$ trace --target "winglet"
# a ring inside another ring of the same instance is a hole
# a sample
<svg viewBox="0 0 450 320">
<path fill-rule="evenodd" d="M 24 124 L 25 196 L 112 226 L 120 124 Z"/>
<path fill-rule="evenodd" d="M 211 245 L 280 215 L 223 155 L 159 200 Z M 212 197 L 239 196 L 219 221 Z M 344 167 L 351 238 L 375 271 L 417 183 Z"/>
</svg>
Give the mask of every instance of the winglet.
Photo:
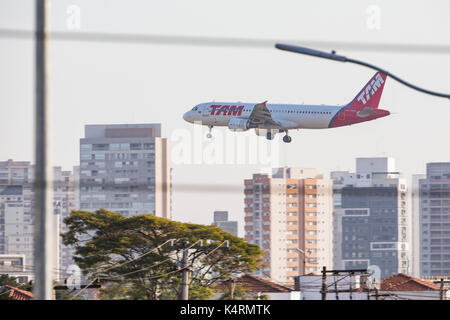
<svg viewBox="0 0 450 320">
<path fill-rule="evenodd" d="M 267 105 L 265 104 L 269 101 L 265 100 L 267 101 L 262 102 L 263 105 Z"/>
</svg>

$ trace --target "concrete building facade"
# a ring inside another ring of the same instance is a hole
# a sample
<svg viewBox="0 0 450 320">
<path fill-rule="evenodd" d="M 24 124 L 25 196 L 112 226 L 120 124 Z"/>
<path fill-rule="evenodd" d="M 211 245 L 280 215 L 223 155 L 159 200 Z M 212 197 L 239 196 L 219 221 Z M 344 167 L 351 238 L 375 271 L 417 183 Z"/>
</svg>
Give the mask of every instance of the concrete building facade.
<svg viewBox="0 0 450 320">
<path fill-rule="evenodd" d="M 289 168 L 281 168 L 274 170 L 273 175 L 265 174 L 254 174 L 252 178 L 244 181 L 245 187 L 245 241 L 259 245 L 265 254 L 265 267 L 256 273 L 259 276 L 272 279 L 282 283 L 293 284 L 295 276 L 302 275 L 306 273 L 318 273 L 322 266 L 332 267 L 332 181 L 318 174 L 315 169 Z"/>
<path fill-rule="evenodd" d="M 33 269 L 28 266 L 26 259 L 24 254 L 0 254 L 0 275 L 6 274 L 11 277 L 15 277 L 18 283 L 22 283 L 27 282 L 34 279 L 34 273 Z"/>
<path fill-rule="evenodd" d="M 214 211 L 214 218 L 213 225 L 215 225 L 220 228 L 224 231 L 229 233 L 237 237 L 238 235 L 238 222 L 236 221 L 229 221 L 228 218 L 228 211 Z"/>
<path fill-rule="evenodd" d="M 402 272 L 407 274 L 411 263 L 409 254 L 410 250 L 409 220 L 407 212 L 407 189 L 406 182 L 395 169 L 394 159 L 384 157 L 380 158 L 356 158 L 356 173 L 344 172 L 331 172 L 335 197 L 334 222 L 334 269 L 372 269 L 382 278 Z"/>
<path fill-rule="evenodd" d="M 445 163 L 427 163 L 426 170 L 426 178 L 418 180 L 419 186 L 419 203 L 418 220 L 420 239 L 420 256 L 419 260 L 421 277 L 442 277 L 450 276 L 450 162 Z"/>
<path fill-rule="evenodd" d="M 72 171 L 65 171 L 60 168 L 62 167 L 55 167 L 53 172 L 54 182 L 54 209 L 55 215 L 59 218 L 54 221 L 57 223 L 56 229 L 59 230 L 59 249 L 58 262 L 60 274 L 62 278 L 66 278 L 71 275 L 68 272 L 69 267 L 75 264 L 73 260 L 73 256 L 74 252 L 73 248 L 64 245 L 60 236 L 60 234 L 68 231 L 68 229 L 64 222 L 64 219 L 69 216 L 72 210 L 79 208 L 79 188 L 78 184 L 79 172 L 79 167 L 74 167 Z"/>
<path fill-rule="evenodd" d="M 27 270 L 32 270 L 34 265 L 34 242 L 33 238 L 34 228 L 34 219 L 33 206 L 34 198 L 33 185 L 34 167 L 29 161 L 16 161 L 10 160 L 0 162 L 0 254 L 15 255 L 23 255 L 26 263 L 23 267 Z M 52 250 L 53 258 L 53 274 L 56 280 L 65 275 L 64 271 L 72 263 L 72 252 L 62 244 L 60 233 L 66 231 L 63 219 L 70 214 L 70 210 L 78 208 L 77 188 L 75 184 L 75 175 L 70 171 L 64 171 L 59 167 L 53 167 L 53 174 L 53 219 L 53 246 Z"/>
<path fill-rule="evenodd" d="M 420 270 L 420 250 L 421 246 L 420 241 L 421 241 L 420 232 L 420 183 L 419 185 L 421 179 L 426 179 L 426 174 L 417 174 L 412 176 L 411 191 L 411 229 L 411 246 L 412 244 L 411 256 L 412 264 L 411 275 L 415 277 L 421 277 Z"/>
<path fill-rule="evenodd" d="M 171 175 L 168 138 L 161 138 L 161 124 L 118 124 L 116 125 L 85 125 L 85 138 L 80 139 L 80 209 L 92 211 L 102 208 L 128 216 L 135 214 L 149 213 L 159 217 L 171 218 Z"/>
</svg>

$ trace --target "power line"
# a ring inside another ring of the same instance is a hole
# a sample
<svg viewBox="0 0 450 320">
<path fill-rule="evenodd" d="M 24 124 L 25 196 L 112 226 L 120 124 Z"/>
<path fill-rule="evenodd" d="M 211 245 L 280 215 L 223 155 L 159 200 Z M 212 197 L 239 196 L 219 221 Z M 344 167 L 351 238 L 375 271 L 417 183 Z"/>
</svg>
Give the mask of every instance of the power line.
<svg viewBox="0 0 450 320">
<path fill-rule="evenodd" d="M 294 43 L 321 48 L 331 48 L 355 51 L 388 52 L 401 53 L 450 54 L 450 45 L 432 44 L 419 44 L 377 43 L 371 43 L 344 41 L 297 40 L 293 39 L 278 39 L 247 37 L 248 38 L 233 37 L 197 36 L 157 34 L 119 33 L 61 31 L 51 31 L 51 40 L 83 42 L 110 43 L 146 44 L 161 45 L 190 46 L 223 47 L 245 48 L 266 49 L 272 49 L 274 44 L 278 42 L 285 42 Z M 33 39 L 34 31 L 15 29 L 0 29 L 0 37 L 7 39 L 22 39 L 29 40 Z"/>
<path fill-rule="evenodd" d="M 125 261 L 125 262 L 114 265 L 103 270 L 101 268 L 97 268 L 101 271 L 98 272 L 105 272 L 122 266 L 126 264 L 130 263 L 139 259 L 151 253 L 156 250 L 157 250 L 167 243 L 173 241 L 171 238 L 170 240 L 168 240 L 156 247 L 133 259 Z"/>
<path fill-rule="evenodd" d="M 182 248 L 183 252 L 183 260 L 185 260 L 182 268 L 161 274 L 150 276 L 138 278 L 139 279 L 128 278 L 124 277 L 126 276 L 147 270 L 152 268 L 169 260 L 174 258 L 170 257 L 164 260 L 143 268 L 126 273 L 119 274 L 112 276 L 95 276 L 91 283 L 86 287 L 88 287 L 96 280 L 120 280 L 124 281 L 143 280 L 148 280 L 160 278 L 174 273 L 182 272 L 184 273 L 192 267 L 194 263 L 192 260 L 189 264 L 187 261 L 187 254 L 188 250 L 194 247 L 198 243 L 202 240 L 198 240 L 190 245 Z M 218 245 L 212 250 L 207 253 L 202 259 L 206 258 L 208 256 L 225 245 L 228 246 L 229 242 L 225 240 Z M 132 260 L 134 261 L 142 257 L 142 255 Z M 125 264 L 118 264 L 120 265 L 114 266 L 114 268 L 120 266 Z M 200 248 L 210 248 L 209 246 L 207 247 L 200 246 Z M 72 298 L 74 298 L 80 294 L 79 292 Z M 105 269 L 104 271 L 114 269 L 112 268 Z M 187 280 L 185 286 L 188 286 Z M 152 252 L 155 248 L 151 250 Z M 132 261 L 127 261 L 128 263 Z M 85 287 L 82 291 L 86 289 Z M 145 253 L 148 254 L 149 252 Z"/>
<path fill-rule="evenodd" d="M 73 300 L 74 299 L 78 296 L 85 290 L 91 286 L 92 284 L 98 280 L 98 278 L 94 278 L 91 282 L 77 293 L 70 298 L 69 300 Z"/>
<path fill-rule="evenodd" d="M 147 270 L 164 263 L 172 259 L 173 258 L 167 258 L 167 259 L 160 261 L 150 266 L 145 267 L 138 270 L 135 270 L 127 273 L 115 275 L 116 276 L 110 276 L 108 277 L 109 279 L 114 278 L 121 277 L 125 277 L 125 276 L 137 273 Z"/>
<path fill-rule="evenodd" d="M 450 94 L 442 93 L 437 92 L 425 89 L 412 84 L 404 80 L 381 68 L 363 61 L 358 60 L 349 58 L 345 57 L 347 56 L 337 55 L 334 50 L 330 53 L 308 48 L 304 47 L 281 44 L 279 43 L 274 46 L 278 49 L 286 51 L 308 55 L 341 62 L 347 62 L 356 64 L 364 66 L 375 70 L 383 73 L 404 85 L 420 92 L 435 96 L 442 97 L 450 99 Z"/>
</svg>

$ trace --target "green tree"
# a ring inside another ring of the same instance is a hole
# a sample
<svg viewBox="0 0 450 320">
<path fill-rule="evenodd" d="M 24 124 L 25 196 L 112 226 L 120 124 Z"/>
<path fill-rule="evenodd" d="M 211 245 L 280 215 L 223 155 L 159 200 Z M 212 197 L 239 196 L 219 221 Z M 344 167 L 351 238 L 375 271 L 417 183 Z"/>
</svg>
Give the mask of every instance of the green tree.
<svg viewBox="0 0 450 320">
<path fill-rule="evenodd" d="M 78 295 L 77 297 L 76 294 L 77 292 L 73 290 L 69 289 L 59 289 L 59 288 L 53 292 L 55 292 L 55 300 L 82 300 L 82 296 Z M 54 286 L 57 286 L 56 282 L 55 284 L 54 282 Z"/>
<path fill-rule="evenodd" d="M 232 279 L 231 281 L 227 281 L 227 285 L 221 288 L 223 289 L 218 291 L 220 292 L 221 290 L 221 295 L 219 299 L 220 300 L 244 300 L 248 299 L 248 297 L 247 293 L 244 289 L 243 287 L 232 282 Z"/>
<path fill-rule="evenodd" d="M 101 209 L 94 213 L 85 211 L 74 211 L 64 221 L 68 227 L 68 232 L 62 235 L 64 244 L 73 246 L 75 250 L 74 260 L 90 279 L 98 278 L 103 283 L 109 283 L 102 291 L 100 297 L 108 299 L 178 299 L 181 280 L 180 263 L 183 251 L 183 243 L 193 244 L 200 240 L 212 240 L 209 248 L 190 248 L 188 260 L 191 264 L 190 299 L 207 299 L 215 293 L 210 286 L 218 281 L 230 279 L 235 275 L 253 271 L 260 267 L 262 254 L 260 248 L 228 233 L 215 226 L 209 226 L 178 222 L 149 215 L 135 215 L 128 218 L 120 214 Z M 229 242 L 229 248 L 216 248 L 226 240 Z M 169 239 L 176 239 L 175 246 L 168 245 Z"/>
<path fill-rule="evenodd" d="M 31 291 L 31 285 L 28 283 L 21 283 L 17 282 L 17 278 L 15 277 L 10 276 L 6 274 L 1 274 L 0 277 L 0 300 L 12 300 L 12 298 L 9 298 L 8 292 L 11 290 L 4 286 L 6 286 L 7 285 L 28 291 Z"/>
</svg>

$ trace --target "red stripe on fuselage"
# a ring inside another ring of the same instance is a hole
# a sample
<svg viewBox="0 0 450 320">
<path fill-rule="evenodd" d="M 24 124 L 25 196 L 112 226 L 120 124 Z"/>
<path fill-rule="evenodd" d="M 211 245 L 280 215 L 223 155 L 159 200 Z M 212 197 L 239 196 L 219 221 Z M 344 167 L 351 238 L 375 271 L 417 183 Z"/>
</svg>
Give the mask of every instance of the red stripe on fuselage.
<svg viewBox="0 0 450 320">
<path fill-rule="evenodd" d="M 371 115 L 364 117 L 358 116 L 358 112 L 362 111 L 361 108 L 352 108 L 346 107 L 348 108 L 341 109 L 335 117 L 331 123 L 330 127 L 337 127 L 349 125 L 358 123 L 372 120 L 390 115 L 390 113 L 388 110 L 378 109 L 373 108 L 373 112 Z"/>
</svg>

